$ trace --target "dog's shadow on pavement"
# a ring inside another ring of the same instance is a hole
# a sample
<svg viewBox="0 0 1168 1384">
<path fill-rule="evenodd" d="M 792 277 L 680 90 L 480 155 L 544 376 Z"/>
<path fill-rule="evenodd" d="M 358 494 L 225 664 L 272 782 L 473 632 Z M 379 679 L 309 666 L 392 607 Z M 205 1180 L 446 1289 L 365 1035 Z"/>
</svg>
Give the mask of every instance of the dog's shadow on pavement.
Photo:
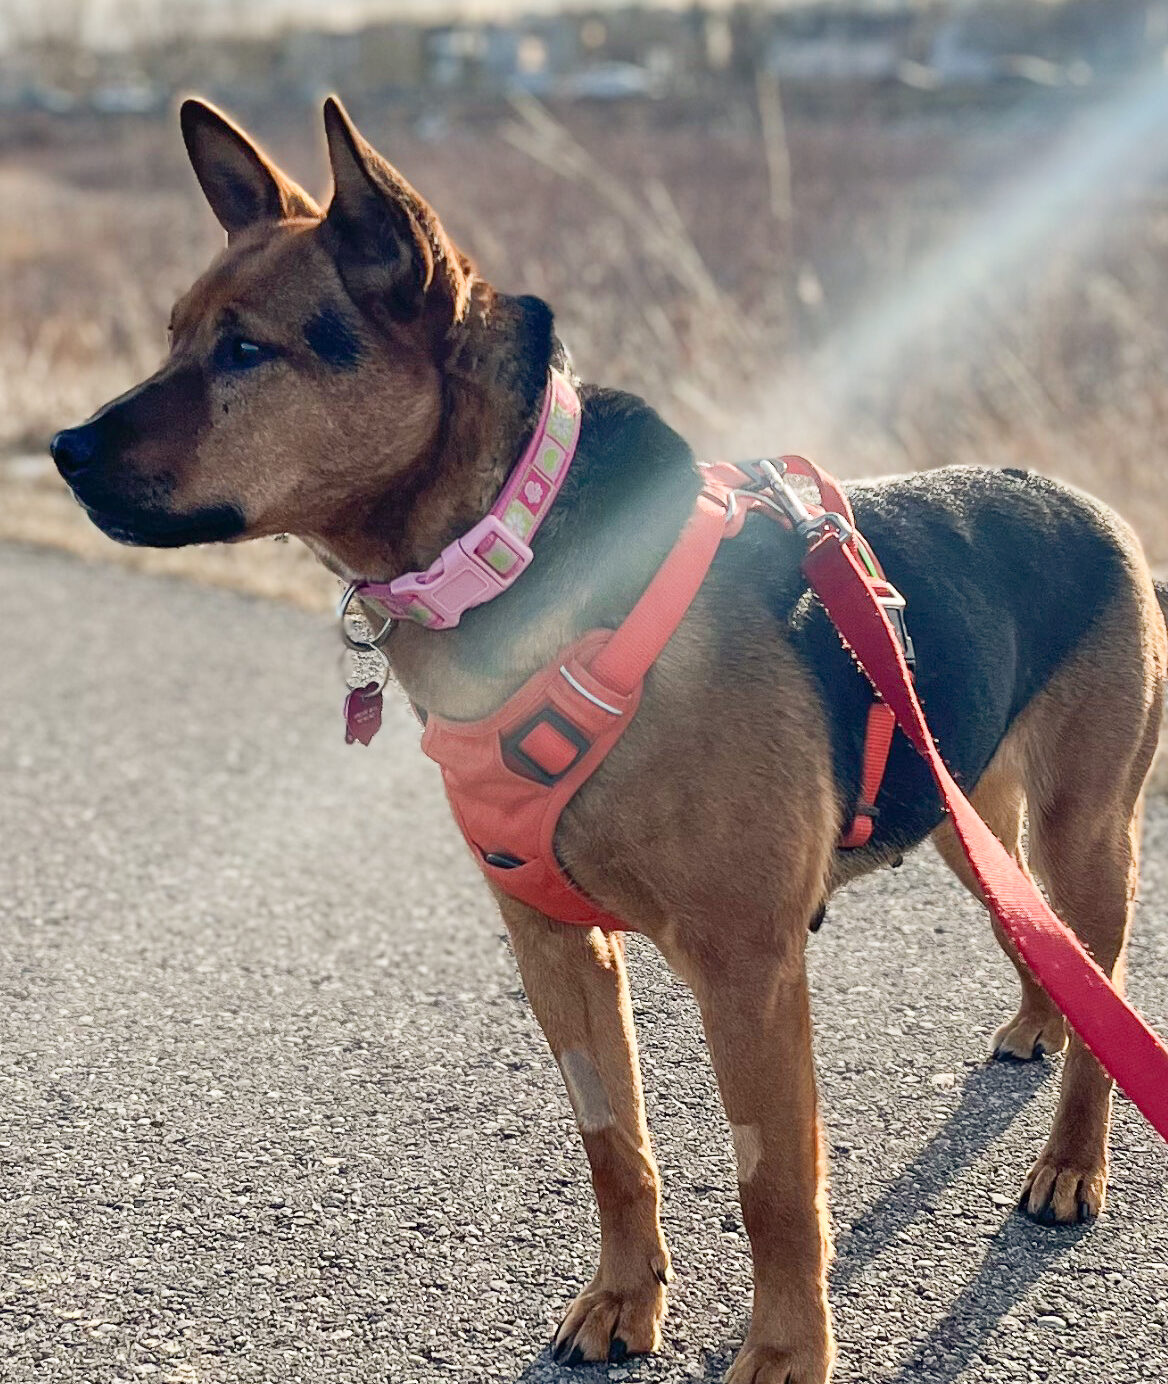
<svg viewBox="0 0 1168 1384">
<path fill-rule="evenodd" d="M 931 1141 L 873 1205 L 839 1239 L 830 1283 L 834 1296 L 847 1288 L 917 1218 L 934 1215 L 947 1188 L 1000 1137 L 1053 1073 L 1048 1063 L 977 1067 L 965 1082 L 959 1104 Z M 1088 1226 L 1042 1229 L 1003 1208 L 1004 1223 L 991 1241 L 976 1274 L 894 1374 L 879 1373 L 884 1384 L 950 1384 L 962 1374 L 999 1323 L 1052 1264 L 1079 1243 Z M 514 1379 L 513 1384 L 552 1384 L 593 1374 L 557 1367 L 546 1350 Z M 720 1384 L 732 1360 L 733 1350 L 721 1349 L 705 1356 L 702 1374 L 689 1376 L 698 1384 Z M 596 1367 L 596 1378 L 605 1378 L 604 1367 Z M 650 1365 L 644 1377 L 651 1380 L 655 1371 Z M 906 1262 L 906 1279 L 912 1266 Z"/>
<path fill-rule="evenodd" d="M 1050 1077 L 1053 1069 L 1045 1063 L 983 1066 L 974 1070 L 965 1084 L 959 1105 L 937 1134 L 872 1207 L 840 1239 L 831 1279 L 834 1293 L 846 1288 L 918 1217 L 935 1215 L 949 1185 L 999 1138 Z M 910 1357 L 891 1375 L 880 1372 L 887 1384 L 952 1384 L 968 1367 L 1000 1322 L 1054 1263 L 1073 1248 L 1090 1228 L 1085 1226 L 1041 1228 L 1003 1206 L 1003 1223 L 989 1244 L 975 1276 L 952 1301 L 944 1317 L 915 1346 Z"/>
<path fill-rule="evenodd" d="M 1046 1063 L 996 1064 L 974 1068 L 963 1086 L 959 1105 L 913 1162 L 907 1166 L 882 1196 L 839 1237 L 830 1281 L 835 1292 L 845 1288 L 916 1219 L 935 1214 L 946 1188 L 1000 1137 L 1048 1079 L 1052 1071 Z"/>
</svg>

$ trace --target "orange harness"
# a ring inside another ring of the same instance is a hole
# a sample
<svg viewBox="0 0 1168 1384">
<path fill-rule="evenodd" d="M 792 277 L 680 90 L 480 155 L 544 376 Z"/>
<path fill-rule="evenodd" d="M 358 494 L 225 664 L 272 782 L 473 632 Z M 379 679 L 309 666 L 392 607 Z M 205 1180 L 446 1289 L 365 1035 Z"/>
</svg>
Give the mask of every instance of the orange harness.
<svg viewBox="0 0 1168 1384">
<path fill-rule="evenodd" d="M 629 924 L 601 910 L 567 877 L 554 852 L 555 831 L 564 808 L 621 737 L 638 708 L 645 678 L 681 621 L 708 572 L 722 539 L 739 534 L 748 513 L 756 509 L 789 526 L 792 520 L 770 499 L 762 463 L 719 464 L 702 467 L 705 483 L 685 529 L 629 615 L 616 630 L 593 630 L 574 641 L 490 716 L 472 723 L 428 716 L 422 740 L 423 751 L 440 765 L 452 812 L 481 870 L 500 890 L 560 922 L 620 931 Z M 861 782 L 861 800 L 839 846 L 849 849 L 865 845 L 872 833 L 875 800 L 885 772 L 895 726 L 892 710 L 878 698 L 870 709 Z M 806 477 L 817 485 L 821 503 L 807 513 L 836 515 L 848 529 L 848 546 L 864 560 L 910 659 L 911 649 L 900 615 L 904 602 L 885 580 L 866 545 L 857 542 L 849 503 L 837 484 L 804 458 L 784 457 L 785 474 Z"/>
</svg>

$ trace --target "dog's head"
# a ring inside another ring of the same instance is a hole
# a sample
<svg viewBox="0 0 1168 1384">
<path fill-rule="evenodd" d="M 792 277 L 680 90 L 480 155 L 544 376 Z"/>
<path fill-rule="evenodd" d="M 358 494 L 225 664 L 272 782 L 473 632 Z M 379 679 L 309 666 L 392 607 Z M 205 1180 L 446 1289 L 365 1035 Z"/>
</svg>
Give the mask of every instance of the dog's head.
<svg viewBox="0 0 1168 1384">
<path fill-rule="evenodd" d="M 60 472 L 99 527 L 121 542 L 162 547 L 292 532 L 307 536 L 326 534 L 344 523 L 344 512 L 382 495 L 395 477 L 405 480 L 432 456 L 443 421 L 443 375 L 452 340 L 480 286 L 427 203 L 363 140 L 336 99 L 329 99 L 323 112 L 335 188 L 326 212 L 279 170 L 245 134 L 211 106 L 189 99 L 181 109 L 182 131 L 198 181 L 228 236 L 227 247 L 173 310 L 169 355 L 156 373 L 79 425 L 57 434 L 50 448 Z"/>
</svg>

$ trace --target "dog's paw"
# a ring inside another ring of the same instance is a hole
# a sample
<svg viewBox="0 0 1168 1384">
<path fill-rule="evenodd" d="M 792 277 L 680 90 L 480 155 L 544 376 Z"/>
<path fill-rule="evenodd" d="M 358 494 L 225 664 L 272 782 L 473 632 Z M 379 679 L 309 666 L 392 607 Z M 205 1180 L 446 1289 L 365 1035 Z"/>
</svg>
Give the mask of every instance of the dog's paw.
<svg viewBox="0 0 1168 1384">
<path fill-rule="evenodd" d="M 598 1277 L 572 1304 L 552 1342 L 552 1357 L 556 1362 L 570 1366 L 597 1361 L 618 1362 L 631 1355 L 653 1353 L 661 1348 L 661 1326 L 665 1313 L 666 1295 L 665 1282 L 671 1274 L 666 1263 L 648 1281 L 633 1288 L 618 1289 L 605 1286 Z"/>
<path fill-rule="evenodd" d="M 1050 1226 L 1092 1222 L 1103 1210 L 1106 1202 L 1107 1170 L 1105 1162 L 1083 1166 L 1083 1160 L 1056 1157 L 1049 1149 L 1044 1152 L 1029 1173 L 1024 1184 L 1020 1204 L 1022 1212 L 1037 1223 Z"/>
<path fill-rule="evenodd" d="M 991 1041 L 992 1058 L 999 1060 L 1027 1062 L 1060 1053 L 1067 1044 L 1067 1028 L 1061 1014 L 1054 1010 L 1036 1012 L 1024 1008 L 1012 1019 L 997 1030 Z"/>
<path fill-rule="evenodd" d="M 829 1344 L 817 1345 L 801 1349 L 749 1343 L 740 1351 L 726 1377 L 726 1384 L 826 1384 L 831 1372 L 832 1352 Z"/>
</svg>

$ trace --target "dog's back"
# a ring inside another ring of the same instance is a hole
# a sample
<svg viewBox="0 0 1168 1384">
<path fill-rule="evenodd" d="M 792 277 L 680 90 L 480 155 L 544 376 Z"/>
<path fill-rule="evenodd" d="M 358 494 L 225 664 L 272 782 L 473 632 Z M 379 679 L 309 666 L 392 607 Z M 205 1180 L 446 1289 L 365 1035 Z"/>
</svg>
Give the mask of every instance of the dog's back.
<svg viewBox="0 0 1168 1384">
<path fill-rule="evenodd" d="M 1137 628 L 1153 607 L 1146 563 L 1130 528 L 1100 501 L 1035 473 L 958 466 L 849 488 L 858 524 L 907 602 L 907 619 L 917 655 L 916 684 L 942 752 L 961 783 L 972 789 L 1021 715 L 1073 662 L 1085 696 L 1094 695 L 1093 666 L 1115 658 L 1117 641 L 1137 663 L 1143 646 Z M 859 785 L 868 686 L 817 603 L 804 597 L 791 613 L 792 638 L 815 672 L 830 717 L 837 782 L 846 801 L 853 801 Z M 881 855 L 901 853 L 924 838 L 942 819 L 941 805 L 927 768 L 902 736 L 896 736 L 870 849 Z M 1168 586 L 1160 587 L 1160 603 L 1168 602 Z M 1115 674 L 1100 667 L 1101 679 Z"/>
</svg>

